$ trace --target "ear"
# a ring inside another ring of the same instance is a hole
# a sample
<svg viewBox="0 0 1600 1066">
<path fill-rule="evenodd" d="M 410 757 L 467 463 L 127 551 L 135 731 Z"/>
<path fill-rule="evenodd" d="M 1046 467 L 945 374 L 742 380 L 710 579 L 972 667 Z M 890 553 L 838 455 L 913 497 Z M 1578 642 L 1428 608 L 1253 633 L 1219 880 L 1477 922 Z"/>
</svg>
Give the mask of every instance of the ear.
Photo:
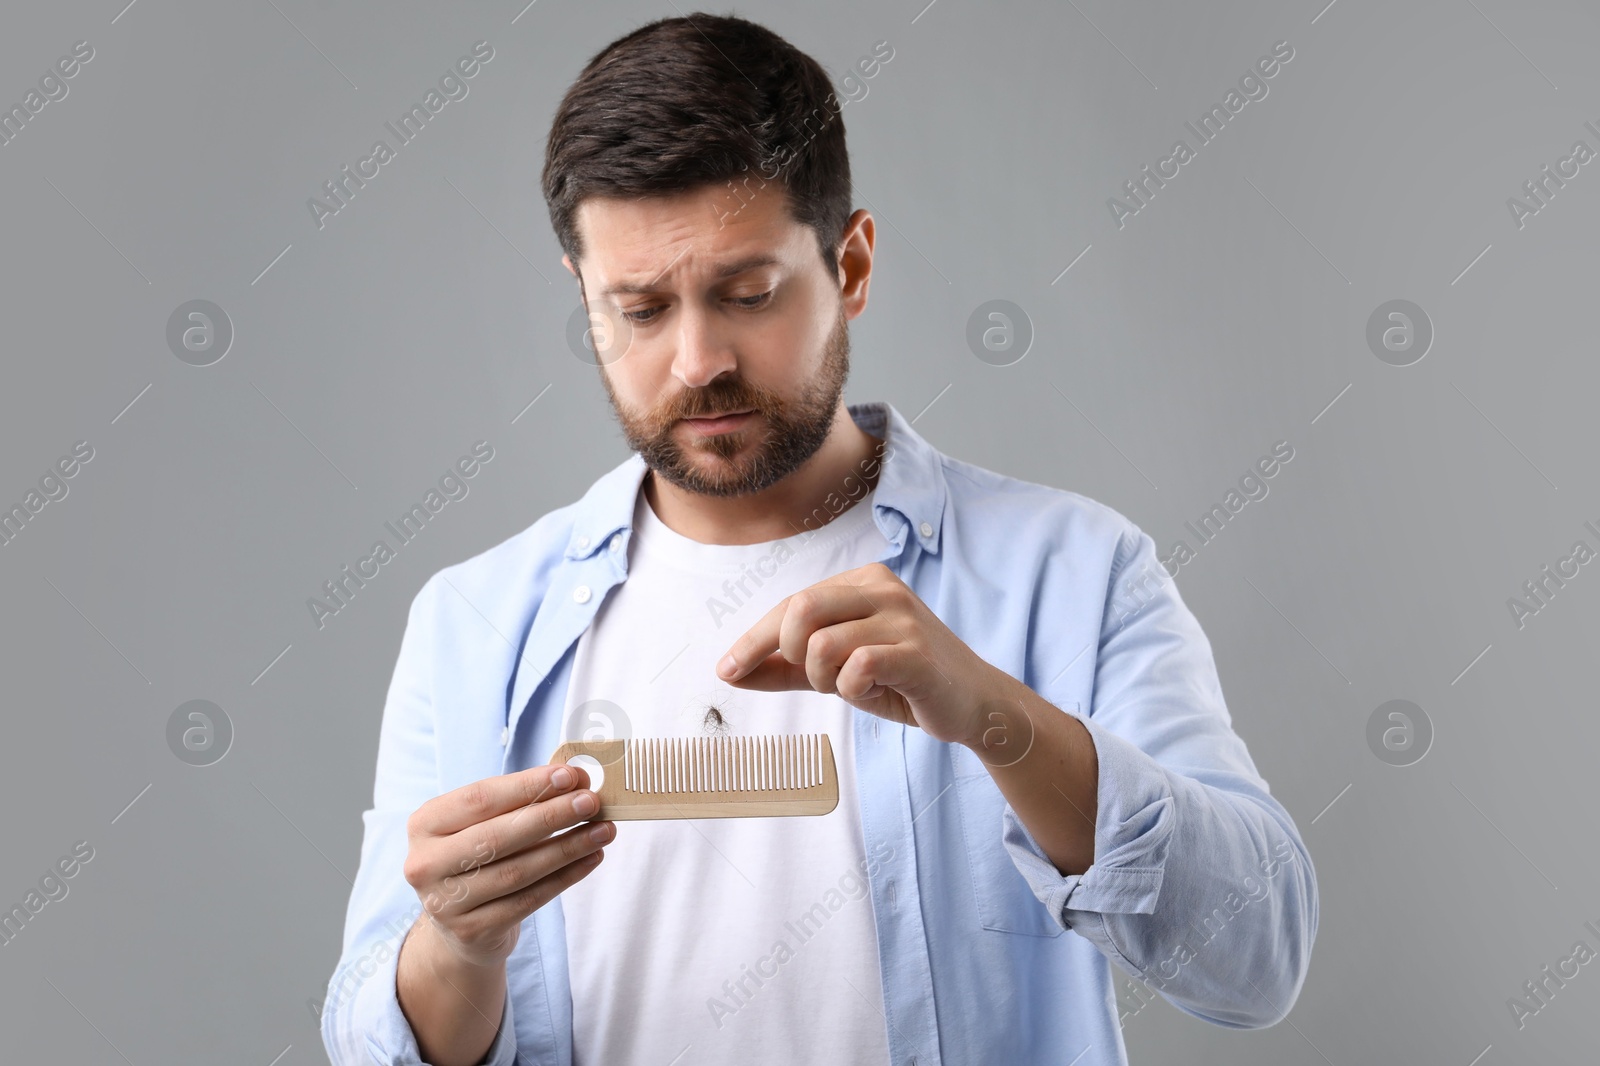
<svg viewBox="0 0 1600 1066">
<path fill-rule="evenodd" d="M 875 240 L 875 221 L 866 209 L 858 209 L 851 216 L 844 229 L 838 254 L 842 300 L 846 319 L 854 319 L 866 309 Z"/>
<path fill-rule="evenodd" d="M 561 260 L 562 263 L 574 277 L 578 276 L 577 272 L 569 257 L 564 254 Z"/>
</svg>

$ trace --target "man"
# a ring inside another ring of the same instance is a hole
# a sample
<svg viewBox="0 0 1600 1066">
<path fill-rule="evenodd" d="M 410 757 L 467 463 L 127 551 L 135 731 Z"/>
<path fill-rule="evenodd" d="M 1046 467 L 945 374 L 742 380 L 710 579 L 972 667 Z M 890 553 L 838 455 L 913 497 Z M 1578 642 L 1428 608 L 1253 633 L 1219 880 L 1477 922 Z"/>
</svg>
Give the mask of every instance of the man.
<svg viewBox="0 0 1600 1066">
<path fill-rule="evenodd" d="M 852 210 L 842 117 L 820 66 L 769 31 L 740 19 L 697 14 L 644 25 L 597 54 L 565 96 L 552 125 L 543 182 L 554 227 L 595 328 L 599 372 L 633 454 L 581 497 L 486 553 L 434 575 L 414 600 L 383 717 L 375 791 L 339 962 L 323 1012 L 323 1038 L 334 1063 L 528 1064 L 937 1063 L 1125 1063 L 1110 964 L 1146 980 L 1181 1009 L 1222 1026 L 1266 1027 L 1287 1014 L 1304 980 L 1318 915 L 1314 870 L 1296 829 L 1231 728 L 1208 641 L 1155 556 L 1152 540 L 1116 511 L 1076 494 L 1006 477 L 940 454 L 888 403 L 844 405 L 849 321 L 866 310 L 876 232 L 870 214 Z M 589 772 L 547 764 L 560 742 L 582 736 L 695 737 L 710 730 L 746 735 L 828 733 L 838 760 L 840 804 L 824 817 L 597 822 Z"/>
</svg>

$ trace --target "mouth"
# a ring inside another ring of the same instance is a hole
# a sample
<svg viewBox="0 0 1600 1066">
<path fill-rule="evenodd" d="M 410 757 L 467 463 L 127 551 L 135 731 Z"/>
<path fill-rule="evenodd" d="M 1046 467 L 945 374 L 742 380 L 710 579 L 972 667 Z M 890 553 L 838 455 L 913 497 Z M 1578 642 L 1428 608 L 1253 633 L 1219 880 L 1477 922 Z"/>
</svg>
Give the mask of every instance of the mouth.
<svg viewBox="0 0 1600 1066">
<path fill-rule="evenodd" d="M 715 416 L 686 418 L 682 420 L 703 435 L 715 435 L 731 431 L 740 427 L 756 412 L 752 410 L 727 413 Z"/>
</svg>

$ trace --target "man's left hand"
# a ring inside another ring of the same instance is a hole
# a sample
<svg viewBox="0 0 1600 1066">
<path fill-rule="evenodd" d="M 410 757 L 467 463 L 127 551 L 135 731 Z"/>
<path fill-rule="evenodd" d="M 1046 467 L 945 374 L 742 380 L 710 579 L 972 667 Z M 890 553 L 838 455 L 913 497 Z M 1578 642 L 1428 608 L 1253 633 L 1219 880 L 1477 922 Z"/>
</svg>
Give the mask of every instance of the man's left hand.
<svg viewBox="0 0 1600 1066">
<path fill-rule="evenodd" d="M 973 652 L 886 564 L 874 563 L 826 578 L 781 600 L 733 644 L 716 669 L 720 678 L 737 687 L 760 691 L 807 690 L 838 695 L 855 707 L 894 722 L 918 726 L 937 740 L 973 745 L 985 732 L 980 708 L 1017 682 Z"/>
</svg>

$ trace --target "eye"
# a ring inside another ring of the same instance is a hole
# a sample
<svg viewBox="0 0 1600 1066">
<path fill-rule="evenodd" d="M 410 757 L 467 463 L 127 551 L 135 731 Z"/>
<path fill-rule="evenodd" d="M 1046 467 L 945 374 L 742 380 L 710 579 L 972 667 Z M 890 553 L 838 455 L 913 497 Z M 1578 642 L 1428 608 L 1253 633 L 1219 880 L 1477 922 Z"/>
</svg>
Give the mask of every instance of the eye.
<svg viewBox="0 0 1600 1066">
<path fill-rule="evenodd" d="M 622 317 L 635 324 L 644 324 L 653 320 L 656 314 L 661 308 L 653 307 L 638 311 L 621 311 Z"/>
<path fill-rule="evenodd" d="M 755 310 L 763 306 L 770 301 L 773 294 L 770 290 L 766 292 L 752 296 L 733 298 L 733 302 L 742 309 Z"/>
</svg>

